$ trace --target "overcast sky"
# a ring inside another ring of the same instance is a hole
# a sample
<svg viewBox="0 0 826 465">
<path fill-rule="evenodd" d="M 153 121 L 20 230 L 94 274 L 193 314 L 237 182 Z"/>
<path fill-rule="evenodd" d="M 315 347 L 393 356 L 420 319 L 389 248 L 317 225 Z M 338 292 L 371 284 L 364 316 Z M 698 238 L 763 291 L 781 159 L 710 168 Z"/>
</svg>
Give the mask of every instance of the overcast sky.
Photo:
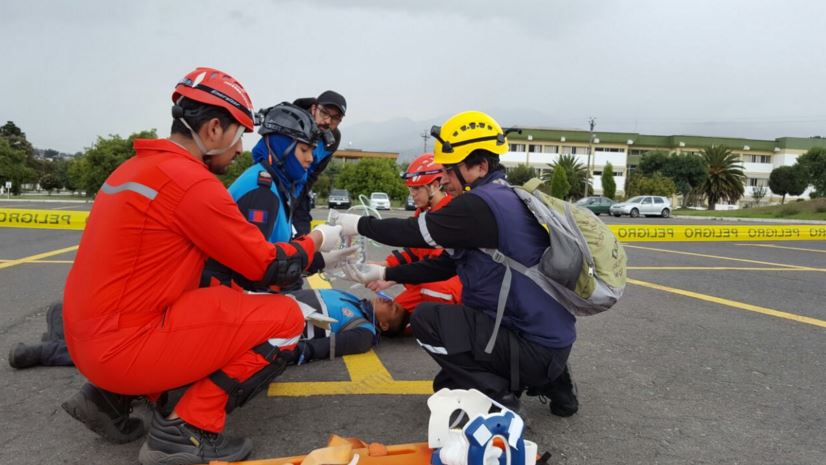
<svg viewBox="0 0 826 465">
<path fill-rule="evenodd" d="M 669 134 L 722 135 L 765 138 L 826 135 L 826 2 L 811 0 L 639 0 L 595 1 L 379 0 L 222 1 L 4 0 L 0 9 L 0 40 L 2 55 L 0 121 L 13 120 L 36 147 L 75 152 L 93 144 L 97 136 L 157 128 L 161 136 L 168 135 L 170 95 L 175 82 L 196 66 L 215 66 L 235 76 L 249 90 L 256 108 L 333 88 L 346 96 L 350 108 L 342 126 L 347 141 L 347 125 L 362 129 L 352 146 L 373 149 L 367 123 L 406 119 L 422 124 L 471 108 L 501 114 L 502 123 L 585 129 L 587 116 L 597 117 L 597 130 Z M 418 144 L 416 140 L 403 140 L 400 147 Z"/>
</svg>

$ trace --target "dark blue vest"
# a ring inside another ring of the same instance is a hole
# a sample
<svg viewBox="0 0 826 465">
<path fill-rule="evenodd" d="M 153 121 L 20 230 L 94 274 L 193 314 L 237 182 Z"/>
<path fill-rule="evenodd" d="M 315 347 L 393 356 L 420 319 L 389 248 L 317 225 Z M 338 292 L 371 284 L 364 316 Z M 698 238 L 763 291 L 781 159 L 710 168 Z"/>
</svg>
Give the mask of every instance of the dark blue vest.
<svg viewBox="0 0 826 465">
<path fill-rule="evenodd" d="M 533 282 L 519 273 L 513 272 L 511 288 L 508 296 L 502 325 L 514 331 L 526 340 L 551 348 L 561 348 L 570 346 L 576 340 L 575 317 Z M 498 250 L 526 266 L 533 266 L 538 262 L 549 243 L 548 235 L 524 204 L 508 186 L 489 181 L 502 177 L 494 172 L 485 184 L 475 187 L 466 194 L 479 196 L 493 212 L 498 228 L 499 240 Z M 496 315 L 498 298 L 505 271 L 504 266 L 493 261 L 490 256 L 476 249 L 455 249 L 452 256 L 457 263 L 457 272 L 463 285 L 462 304 L 482 311 L 493 319 Z"/>
</svg>

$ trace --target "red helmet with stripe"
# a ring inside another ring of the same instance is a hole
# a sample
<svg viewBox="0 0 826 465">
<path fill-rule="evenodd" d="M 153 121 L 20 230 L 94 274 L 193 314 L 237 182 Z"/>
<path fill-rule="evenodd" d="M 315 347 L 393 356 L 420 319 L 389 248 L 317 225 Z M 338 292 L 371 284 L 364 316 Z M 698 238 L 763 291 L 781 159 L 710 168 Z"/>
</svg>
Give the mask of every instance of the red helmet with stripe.
<svg viewBox="0 0 826 465">
<path fill-rule="evenodd" d="M 231 76 L 219 70 L 205 67 L 199 67 L 185 76 L 176 86 L 172 96 L 173 102 L 177 104 L 182 96 L 204 104 L 225 108 L 239 124 L 245 128 L 245 132 L 253 132 L 254 120 L 251 101 L 247 93 L 241 84 Z"/>
<path fill-rule="evenodd" d="M 432 153 L 427 153 L 418 157 L 410 163 L 407 170 L 402 176 L 408 187 L 412 187 L 428 185 L 437 180 L 440 180 L 444 175 L 444 169 L 442 165 L 434 162 L 434 157 Z"/>
</svg>

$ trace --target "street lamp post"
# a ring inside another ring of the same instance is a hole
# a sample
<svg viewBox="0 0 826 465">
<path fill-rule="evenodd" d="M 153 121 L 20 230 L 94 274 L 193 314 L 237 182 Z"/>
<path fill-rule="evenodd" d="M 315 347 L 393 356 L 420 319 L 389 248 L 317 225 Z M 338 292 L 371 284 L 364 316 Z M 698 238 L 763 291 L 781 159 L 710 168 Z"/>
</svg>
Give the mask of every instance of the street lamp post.
<svg viewBox="0 0 826 465">
<path fill-rule="evenodd" d="M 587 163 L 585 186 L 585 196 L 588 196 L 591 190 L 590 188 L 591 184 L 591 171 L 592 173 L 591 165 L 594 137 L 595 117 L 589 117 L 588 121 L 590 129 Z"/>
</svg>

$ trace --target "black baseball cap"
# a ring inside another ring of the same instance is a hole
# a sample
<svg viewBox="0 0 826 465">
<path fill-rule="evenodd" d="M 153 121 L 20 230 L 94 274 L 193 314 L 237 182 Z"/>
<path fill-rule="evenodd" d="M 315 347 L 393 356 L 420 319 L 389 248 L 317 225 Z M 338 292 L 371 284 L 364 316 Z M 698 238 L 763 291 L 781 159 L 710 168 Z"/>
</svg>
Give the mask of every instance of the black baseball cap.
<svg viewBox="0 0 826 465">
<path fill-rule="evenodd" d="M 346 109 L 347 107 L 345 98 L 340 94 L 336 92 L 331 90 L 327 90 L 319 95 L 317 99 L 317 103 L 321 105 L 326 105 L 333 106 L 339 109 L 343 117 L 346 113 Z"/>
</svg>

